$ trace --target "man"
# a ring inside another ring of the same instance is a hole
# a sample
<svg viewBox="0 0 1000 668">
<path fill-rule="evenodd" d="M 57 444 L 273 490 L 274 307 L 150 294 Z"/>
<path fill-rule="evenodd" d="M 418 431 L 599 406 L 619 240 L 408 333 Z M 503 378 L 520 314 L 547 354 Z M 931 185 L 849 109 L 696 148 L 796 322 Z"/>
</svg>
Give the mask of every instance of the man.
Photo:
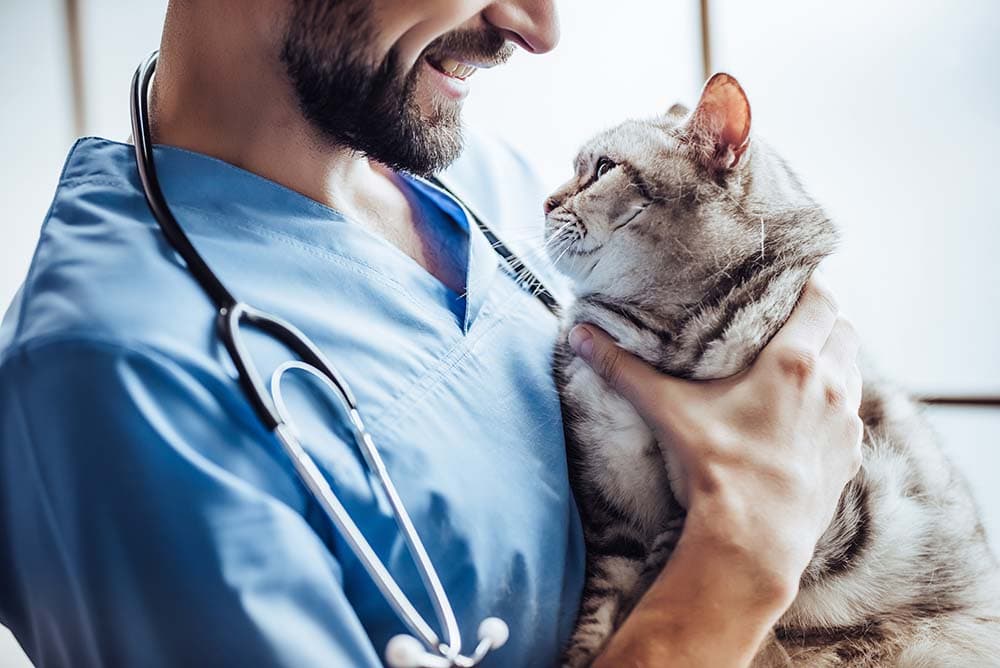
<svg viewBox="0 0 1000 668">
<path fill-rule="evenodd" d="M 462 137 L 459 111 L 474 67 L 500 65 L 517 45 L 536 54 L 552 49 L 559 33 L 550 0 L 340 0 L 173 0 L 169 6 L 151 104 L 157 168 L 172 211 L 216 272 L 240 299 L 290 320 L 312 337 L 347 378 L 451 599 L 470 649 L 479 619 L 496 614 L 510 625 L 510 641 L 486 662 L 494 666 L 552 666 L 575 621 L 584 565 L 582 536 L 566 475 L 558 402 L 549 372 L 557 323 L 539 302 L 514 282 L 454 197 L 413 176 L 439 172 L 499 232 L 538 218 L 542 197 L 517 158 L 492 141 Z M 71 151 L 26 282 L 0 328 L 0 614 L 37 666 L 376 666 L 388 639 L 405 629 L 303 487 L 242 394 L 214 330 L 214 309 L 166 244 L 142 198 L 130 145 L 84 138 Z M 659 375 L 588 327 L 574 331 L 573 344 L 677 450 L 691 491 L 689 522 L 674 559 L 598 660 L 598 665 L 742 666 L 792 598 L 810 553 L 858 459 L 856 340 L 822 289 L 812 285 L 788 324 L 749 372 L 722 382 L 686 383 Z M 335 491 L 425 618 L 434 617 L 385 501 L 351 443 L 340 416 L 302 383 L 285 388 L 298 432 Z M 258 366 L 268 374 L 289 355 L 275 342 L 251 334 L 247 344 Z"/>
</svg>

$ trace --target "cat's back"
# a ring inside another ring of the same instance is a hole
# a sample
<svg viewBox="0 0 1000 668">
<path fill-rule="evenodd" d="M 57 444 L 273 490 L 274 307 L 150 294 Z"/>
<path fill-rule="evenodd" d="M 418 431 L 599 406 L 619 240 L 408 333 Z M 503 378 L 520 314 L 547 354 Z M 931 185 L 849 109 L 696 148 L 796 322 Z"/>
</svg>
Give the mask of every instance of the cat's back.
<svg viewBox="0 0 1000 668">
<path fill-rule="evenodd" d="M 1000 578 L 976 505 L 965 479 L 949 459 L 918 404 L 894 386 L 878 378 L 866 377 L 860 415 L 865 425 L 865 461 L 860 475 L 849 484 L 846 498 L 858 500 L 847 513 L 843 504 L 830 528 L 820 540 L 795 602 L 776 627 L 777 638 L 794 666 L 870 668 L 893 666 L 916 668 L 1000 666 Z M 753 668 L 790 665 L 761 657 Z"/>
</svg>

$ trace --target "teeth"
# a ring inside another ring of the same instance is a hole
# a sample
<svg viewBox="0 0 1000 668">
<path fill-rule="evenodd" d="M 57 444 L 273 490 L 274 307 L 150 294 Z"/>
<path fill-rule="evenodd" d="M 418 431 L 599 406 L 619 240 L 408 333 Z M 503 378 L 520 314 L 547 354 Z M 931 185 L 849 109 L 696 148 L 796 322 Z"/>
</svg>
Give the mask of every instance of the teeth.
<svg viewBox="0 0 1000 668">
<path fill-rule="evenodd" d="M 466 79 L 476 71 L 476 67 L 462 63 L 449 57 L 444 57 L 438 64 L 439 69 L 449 76 L 461 79 Z"/>
</svg>

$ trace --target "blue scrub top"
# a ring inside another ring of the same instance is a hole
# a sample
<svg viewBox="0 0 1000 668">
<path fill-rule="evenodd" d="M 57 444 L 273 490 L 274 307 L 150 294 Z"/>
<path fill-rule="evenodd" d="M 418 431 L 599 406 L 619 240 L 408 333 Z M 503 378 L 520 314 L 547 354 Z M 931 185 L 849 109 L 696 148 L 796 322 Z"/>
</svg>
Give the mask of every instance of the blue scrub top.
<svg viewBox="0 0 1000 668">
<path fill-rule="evenodd" d="M 389 638 L 406 630 L 303 487 L 273 436 L 261 426 L 236 382 L 231 363 L 215 334 L 215 310 L 165 242 L 143 200 L 130 146 L 90 137 L 79 141 L 70 153 L 26 280 L 0 327 L 0 622 L 10 627 L 36 666 L 377 666 Z M 497 614 L 510 624 L 511 640 L 483 664 L 489 667 L 553 665 L 574 623 L 582 584 L 584 553 L 579 521 L 568 483 L 559 405 L 550 372 L 557 319 L 512 280 L 487 242 L 452 196 L 410 178 L 420 203 L 468 255 L 467 297 L 462 300 L 397 248 L 313 200 L 219 160 L 173 148 L 157 147 L 156 163 L 171 209 L 215 271 L 239 299 L 293 322 L 319 345 L 352 385 L 370 429 L 455 607 L 466 651 L 472 651 L 479 620 Z M 423 615 L 437 628 L 434 613 L 386 502 L 338 417 L 309 383 L 290 378 L 285 390 L 305 445 L 349 511 Z M 541 195 L 524 165 L 500 143 L 474 136 L 465 154 L 442 178 L 509 243 L 524 254 L 540 230 Z M 280 345 L 251 333 L 248 346 L 266 378 L 288 355 Z M 536 261 L 533 268 L 554 285 L 557 279 Z"/>
</svg>

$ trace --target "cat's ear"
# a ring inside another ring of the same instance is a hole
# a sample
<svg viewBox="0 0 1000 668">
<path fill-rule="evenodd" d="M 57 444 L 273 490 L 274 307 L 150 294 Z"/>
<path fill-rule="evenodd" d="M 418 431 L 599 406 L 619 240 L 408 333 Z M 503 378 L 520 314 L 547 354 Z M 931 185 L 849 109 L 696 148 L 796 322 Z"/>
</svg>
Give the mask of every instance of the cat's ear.
<svg viewBox="0 0 1000 668">
<path fill-rule="evenodd" d="M 668 109 L 667 114 L 668 116 L 682 118 L 687 116 L 690 112 L 689 108 L 679 102 L 674 104 Z"/>
<path fill-rule="evenodd" d="M 735 78 L 725 73 L 716 73 L 706 83 L 697 106 L 685 123 L 685 133 L 708 166 L 720 170 L 729 170 L 735 167 L 749 145 L 749 138 L 751 123 L 751 110 L 746 94 Z"/>
</svg>

